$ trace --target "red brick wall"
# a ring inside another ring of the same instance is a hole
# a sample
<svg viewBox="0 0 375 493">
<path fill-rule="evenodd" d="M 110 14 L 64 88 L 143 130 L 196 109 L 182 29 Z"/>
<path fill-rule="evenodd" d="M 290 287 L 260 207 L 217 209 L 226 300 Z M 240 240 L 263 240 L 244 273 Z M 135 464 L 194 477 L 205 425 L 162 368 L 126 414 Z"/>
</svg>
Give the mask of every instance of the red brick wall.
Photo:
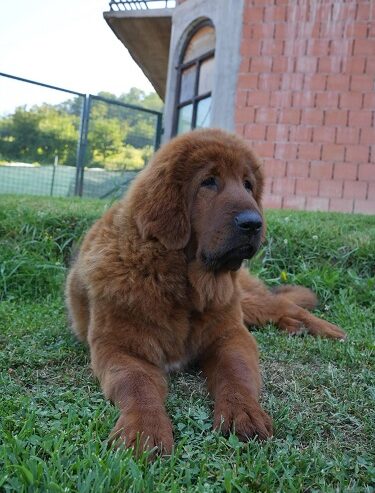
<svg viewBox="0 0 375 493">
<path fill-rule="evenodd" d="M 266 207 L 375 213 L 375 2 L 368 0 L 245 0 L 241 53 L 241 64 L 238 79 L 236 107 L 236 131 L 250 141 L 264 162 L 267 175 L 265 201 Z"/>
</svg>

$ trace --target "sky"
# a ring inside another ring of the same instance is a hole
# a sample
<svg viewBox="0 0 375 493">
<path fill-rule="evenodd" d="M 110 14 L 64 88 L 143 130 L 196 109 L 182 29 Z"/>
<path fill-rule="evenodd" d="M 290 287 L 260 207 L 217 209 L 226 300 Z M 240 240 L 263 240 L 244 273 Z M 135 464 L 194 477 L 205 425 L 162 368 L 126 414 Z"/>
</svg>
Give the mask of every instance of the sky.
<svg viewBox="0 0 375 493">
<path fill-rule="evenodd" d="M 0 72 L 6 73 L 85 93 L 95 94 L 101 91 L 108 91 L 118 95 L 135 86 L 147 92 L 154 91 L 152 86 L 103 18 L 103 12 L 109 10 L 109 2 L 105 0 L 0 0 Z M 57 103 L 70 97 L 65 94 L 0 77 L 0 115 L 12 112 L 16 106 L 37 104 L 42 102 Z"/>
</svg>

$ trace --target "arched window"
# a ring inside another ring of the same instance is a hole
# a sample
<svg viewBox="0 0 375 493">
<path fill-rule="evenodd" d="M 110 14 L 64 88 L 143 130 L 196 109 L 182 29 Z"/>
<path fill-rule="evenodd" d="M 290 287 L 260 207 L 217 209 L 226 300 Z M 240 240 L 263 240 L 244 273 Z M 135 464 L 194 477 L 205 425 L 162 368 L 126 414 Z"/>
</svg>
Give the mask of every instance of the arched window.
<svg viewBox="0 0 375 493">
<path fill-rule="evenodd" d="M 213 79 L 215 40 L 215 29 L 209 21 L 206 21 L 198 25 L 189 38 L 182 51 L 182 55 L 180 59 L 180 63 L 178 67 L 177 92 L 174 123 L 174 134 L 180 134 L 195 128 L 209 127 L 211 122 L 211 108 Z"/>
</svg>

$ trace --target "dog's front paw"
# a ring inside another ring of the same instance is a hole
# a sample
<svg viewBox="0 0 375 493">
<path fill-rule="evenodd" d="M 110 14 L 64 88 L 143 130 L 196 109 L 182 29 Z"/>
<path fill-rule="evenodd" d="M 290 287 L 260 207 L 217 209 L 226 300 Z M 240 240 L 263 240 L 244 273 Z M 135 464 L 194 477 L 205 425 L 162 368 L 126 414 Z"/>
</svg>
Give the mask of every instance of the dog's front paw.
<svg viewBox="0 0 375 493">
<path fill-rule="evenodd" d="M 255 436 L 260 440 L 264 440 L 272 436 L 272 421 L 268 414 L 264 411 L 256 400 L 250 397 L 244 398 L 237 396 L 234 394 L 229 398 L 220 400 L 215 406 L 215 411 L 214 428 L 220 430 L 223 434 L 227 435 L 231 432 L 235 433 L 241 441 L 247 441 Z"/>
<path fill-rule="evenodd" d="M 139 410 L 133 411 L 123 411 L 110 435 L 110 441 L 117 446 L 124 445 L 129 448 L 133 448 L 137 456 L 143 451 L 151 451 L 165 455 L 170 455 L 173 447 L 173 434 L 171 422 L 165 411 L 158 409 Z"/>
</svg>

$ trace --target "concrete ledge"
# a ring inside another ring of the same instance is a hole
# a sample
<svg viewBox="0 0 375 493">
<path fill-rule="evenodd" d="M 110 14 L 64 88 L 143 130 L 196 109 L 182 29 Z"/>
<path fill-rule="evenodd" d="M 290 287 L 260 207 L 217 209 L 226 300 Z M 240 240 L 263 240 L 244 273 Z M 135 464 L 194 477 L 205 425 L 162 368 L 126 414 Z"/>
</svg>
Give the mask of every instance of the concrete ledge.
<svg viewBox="0 0 375 493">
<path fill-rule="evenodd" d="M 169 50 L 171 34 L 172 16 L 174 9 L 147 9 L 149 10 L 127 11 L 116 11 L 104 12 L 104 18 L 115 34 L 128 50 L 131 56 L 140 67 L 153 86 L 160 97 L 164 100 L 165 96 L 168 67 Z"/>
</svg>

